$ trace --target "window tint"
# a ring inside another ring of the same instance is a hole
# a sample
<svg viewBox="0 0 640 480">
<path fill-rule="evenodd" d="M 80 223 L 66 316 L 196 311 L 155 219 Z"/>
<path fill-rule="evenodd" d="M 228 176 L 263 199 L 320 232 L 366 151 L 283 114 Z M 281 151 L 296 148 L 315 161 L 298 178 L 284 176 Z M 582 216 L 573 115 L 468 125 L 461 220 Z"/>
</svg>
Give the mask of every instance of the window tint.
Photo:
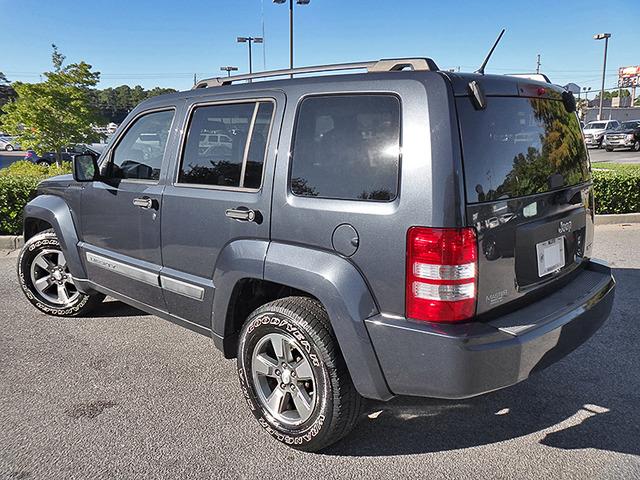
<svg viewBox="0 0 640 480">
<path fill-rule="evenodd" d="M 113 178 L 153 180 L 158 180 L 165 150 L 174 114 L 174 110 L 150 113 L 141 117 L 131 126 L 115 148 L 111 160 L 107 165 L 106 175 Z"/>
<path fill-rule="evenodd" d="M 204 106 L 195 108 L 192 116 L 179 174 L 179 182 L 186 183 L 233 187 L 259 188 L 261 184 L 263 163 L 273 107 L 272 102 L 248 103 Z M 254 115 L 256 116 L 252 132 L 251 126 Z M 251 136 L 247 151 L 248 136 Z M 244 169 L 245 152 L 247 161 Z"/>
<path fill-rule="evenodd" d="M 311 97 L 302 101 L 298 111 L 291 171 L 291 190 L 296 195 L 328 198 L 387 201 L 395 198 L 397 194 L 400 146 L 400 104 L 396 97 L 389 95 L 336 95 L 334 96 Z"/>
<path fill-rule="evenodd" d="M 588 159 L 576 113 L 568 113 L 561 101 L 548 99 L 513 97 L 488 97 L 486 110 L 476 110 L 468 97 L 456 99 L 462 138 L 464 169 L 468 202 L 481 202 L 522 196 L 545 192 L 564 187 L 578 184 L 589 179 Z"/>
</svg>

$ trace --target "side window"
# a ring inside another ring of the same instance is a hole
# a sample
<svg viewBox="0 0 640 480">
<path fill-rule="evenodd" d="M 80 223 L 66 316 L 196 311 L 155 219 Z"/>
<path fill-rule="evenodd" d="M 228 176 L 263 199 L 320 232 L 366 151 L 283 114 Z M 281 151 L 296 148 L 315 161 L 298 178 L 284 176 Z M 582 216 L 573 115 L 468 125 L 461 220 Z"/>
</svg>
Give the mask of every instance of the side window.
<svg viewBox="0 0 640 480">
<path fill-rule="evenodd" d="M 166 110 L 147 114 L 137 119 L 134 124 L 130 127 L 112 152 L 111 161 L 106 164 L 106 175 L 113 178 L 152 180 L 158 180 L 166 145 L 174 115 L 174 110 Z"/>
<path fill-rule="evenodd" d="M 353 200 L 390 201 L 397 197 L 400 148 L 400 102 L 394 95 L 334 95 L 310 97 L 301 102 L 297 115 L 290 176 L 290 186 L 293 195 Z"/>
<path fill-rule="evenodd" d="M 251 103 L 225 104 L 196 107 L 192 113 L 178 178 L 179 183 L 199 184 L 217 186 L 257 189 L 261 186 L 264 160 L 273 111 L 273 102 L 253 102 Z"/>
</svg>

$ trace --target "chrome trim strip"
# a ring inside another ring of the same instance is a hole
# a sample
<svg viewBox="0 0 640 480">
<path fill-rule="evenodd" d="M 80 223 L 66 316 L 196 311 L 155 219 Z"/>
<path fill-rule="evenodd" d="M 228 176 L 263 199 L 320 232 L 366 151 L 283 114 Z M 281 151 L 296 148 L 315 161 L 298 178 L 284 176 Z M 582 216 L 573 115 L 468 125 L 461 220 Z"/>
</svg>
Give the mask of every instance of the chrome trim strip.
<svg viewBox="0 0 640 480">
<path fill-rule="evenodd" d="M 123 263 L 106 257 L 89 252 L 86 252 L 86 258 L 88 262 L 99 267 L 119 274 L 138 281 L 154 286 L 159 287 L 158 274 L 129 265 Z"/>
<path fill-rule="evenodd" d="M 160 284 L 162 288 L 171 292 L 192 298 L 203 302 L 205 292 L 204 288 L 180 280 L 160 275 Z"/>
</svg>

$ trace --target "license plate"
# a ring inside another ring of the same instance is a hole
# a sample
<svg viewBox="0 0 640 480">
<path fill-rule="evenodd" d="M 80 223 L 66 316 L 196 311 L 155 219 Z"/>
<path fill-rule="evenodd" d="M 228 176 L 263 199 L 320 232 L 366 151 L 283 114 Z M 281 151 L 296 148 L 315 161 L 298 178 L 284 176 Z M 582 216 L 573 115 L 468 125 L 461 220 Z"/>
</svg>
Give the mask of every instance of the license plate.
<svg viewBox="0 0 640 480">
<path fill-rule="evenodd" d="M 536 246 L 538 267 L 538 274 L 540 278 L 556 271 L 563 267 L 565 264 L 564 241 L 564 237 L 558 237 L 537 244 Z"/>
</svg>

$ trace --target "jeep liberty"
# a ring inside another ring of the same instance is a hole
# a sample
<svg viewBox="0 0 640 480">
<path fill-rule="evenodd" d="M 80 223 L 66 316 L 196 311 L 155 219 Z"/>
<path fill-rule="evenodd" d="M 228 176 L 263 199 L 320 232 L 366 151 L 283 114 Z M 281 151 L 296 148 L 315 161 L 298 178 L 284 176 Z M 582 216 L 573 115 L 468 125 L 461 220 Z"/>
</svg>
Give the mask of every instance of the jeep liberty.
<svg viewBox="0 0 640 480">
<path fill-rule="evenodd" d="M 431 59 L 400 59 L 305 68 L 203 80 L 193 90 L 147 99 L 130 113 L 99 158 L 88 155 L 74 157 L 74 174 L 46 179 L 24 211 L 24 246 L 18 260 L 19 283 L 30 302 L 44 313 L 60 316 L 84 315 L 108 296 L 211 337 L 227 359 L 236 358 L 242 394 L 261 426 L 280 442 L 307 451 L 320 450 L 346 435 L 358 420 L 364 399 L 389 400 L 398 394 L 459 400 L 516 384 L 582 345 L 603 323 L 612 309 L 615 284 L 609 266 L 593 259 L 594 203 L 588 156 L 571 94 L 552 84 L 524 78 L 440 71 Z M 359 69 L 366 72 L 310 76 L 320 72 Z"/>
</svg>

